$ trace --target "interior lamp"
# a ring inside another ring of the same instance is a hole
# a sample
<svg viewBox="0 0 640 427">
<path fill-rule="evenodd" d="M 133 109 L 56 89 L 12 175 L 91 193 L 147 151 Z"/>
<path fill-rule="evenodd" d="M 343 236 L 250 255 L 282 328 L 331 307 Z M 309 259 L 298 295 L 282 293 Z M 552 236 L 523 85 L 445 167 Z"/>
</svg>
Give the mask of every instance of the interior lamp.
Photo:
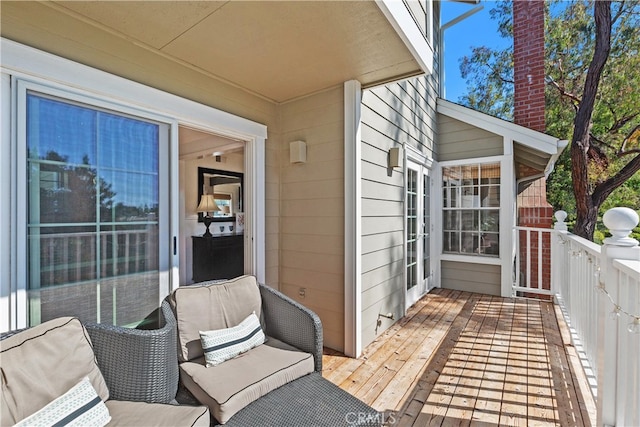
<svg viewBox="0 0 640 427">
<path fill-rule="evenodd" d="M 213 218 L 208 213 L 219 209 L 216 203 L 212 194 L 206 194 L 201 196 L 200 202 L 197 208 L 197 213 L 203 213 L 203 221 L 206 227 L 206 231 L 203 235 L 203 237 L 213 237 L 209 230 L 209 227 L 212 222 Z"/>
</svg>

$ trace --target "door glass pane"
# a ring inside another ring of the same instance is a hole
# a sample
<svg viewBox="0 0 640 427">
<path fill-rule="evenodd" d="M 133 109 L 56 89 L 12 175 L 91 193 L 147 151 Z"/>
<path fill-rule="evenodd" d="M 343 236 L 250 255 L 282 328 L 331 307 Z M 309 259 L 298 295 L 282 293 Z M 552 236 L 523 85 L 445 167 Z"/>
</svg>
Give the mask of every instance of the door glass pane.
<svg viewBox="0 0 640 427">
<path fill-rule="evenodd" d="M 28 243 L 28 291 L 30 326 L 63 315 L 78 316 L 83 322 L 102 322 L 123 325 L 137 324 L 149 315 L 157 306 L 159 299 L 159 237 L 158 233 L 159 183 L 159 137 L 162 125 L 28 92 L 27 97 Z"/>
<path fill-rule="evenodd" d="M 423 178 L 423 225 L 424 229 L 422 246 L 423 254 L 422 252 L 423 262 L 423 280 L 428 278 L 430 275 L 430 233 L 431 229 L 430 212 L 430 177 L 424 173 Z"/>
<path fill-rule="evenodd" d="M 417 268 L 418 264 L 417 255 L 417 247 L 418 241 L 416 232 L 418 227 L 417 206 L 418 197 L 417 192 L 418 182 L 417 171 L 408 168 L 406 205 L 407 213 L 407 281 L 406 285 L 408 290 L 417 285 Z"/>
</svg>

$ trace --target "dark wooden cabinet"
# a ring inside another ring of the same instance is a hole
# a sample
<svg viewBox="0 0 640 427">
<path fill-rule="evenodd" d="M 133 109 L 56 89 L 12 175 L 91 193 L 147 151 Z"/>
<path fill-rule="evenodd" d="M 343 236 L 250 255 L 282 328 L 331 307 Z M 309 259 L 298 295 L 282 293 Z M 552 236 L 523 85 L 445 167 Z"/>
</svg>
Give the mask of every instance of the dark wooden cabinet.
<svg viewBox="0 0 640 427">
<path fill-rule="evenodd" d="M 217 279 L 227 279 L 236 277 L 244 274 L 244 241 L 242 233 L 241 234 L 227 235 L 210 237 L 192 236 L 193 248 L 193 281 L 197 283 L 203 281 Z"/>
</svg>

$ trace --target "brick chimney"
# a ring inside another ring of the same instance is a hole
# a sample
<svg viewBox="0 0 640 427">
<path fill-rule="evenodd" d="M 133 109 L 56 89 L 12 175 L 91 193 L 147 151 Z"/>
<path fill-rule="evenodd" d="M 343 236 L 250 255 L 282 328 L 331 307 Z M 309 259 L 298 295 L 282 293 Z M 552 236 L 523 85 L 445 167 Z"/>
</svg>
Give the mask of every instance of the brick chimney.
<svg viewBox="0 0 640 427">
<path fill-rule="evenodd" d="M 514 0 L 513 5 L 514 66 L 515 94 L 514 122 L 518 124 L 540 132 L 545 132 L 545 124 L 544 115 L 545 103 L 544 88 L 545 84 L 544 57 L 544 0 Z"/>
<path fill-rule="evenodd" d="M 518 124 L 540 132 L 545 132 L 545 99 L 544 90 L 545 86 L 544 53 L 544 0 L 513 0 L 514 69 L 514 122 Z M 546 200 L 546 179 L 540 178 L 531 183 L 524 189 L 518 188 L 519 193 L 517 198 L 518 214 L 518 224 L 525 227 L 550 228 L 552 224 L 553 209 Z M 539 248 L 537 242 L 533 242 L 528 254 L 523 233 L 521 231 L 521 245 L 519 249 L 523 263 L 528 256 L 531 261 L 531 279 L 533 284 L 538 283 L 538 253 L 542 251 L 542 287 L 550 290 L 550 243 L 546 237 Z M 531 171 L 525 171 L 526 166 L 521 165 L 520 171 L 527 175 L 533 175 Z M 520 265 L 521 271 L 526 271 L 526 265 Z"/>
</svg>

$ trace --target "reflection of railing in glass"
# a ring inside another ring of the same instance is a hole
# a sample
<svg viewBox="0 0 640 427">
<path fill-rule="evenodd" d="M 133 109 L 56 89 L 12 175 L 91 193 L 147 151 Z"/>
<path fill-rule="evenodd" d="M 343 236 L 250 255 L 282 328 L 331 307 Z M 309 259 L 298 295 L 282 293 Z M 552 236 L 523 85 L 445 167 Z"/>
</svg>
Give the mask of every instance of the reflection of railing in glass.
<svg viewBox="0 0 640 427">
<path fill-rule="evenodd" d="M 137 325 L 156 310 L 159 296 L 158 228 L 154 223 L 138 230 L 104 231 L 98 234 L 88 232 L 61 233 L 33 236 L 40 243 L 40 287 L 29 289 L 30 309 L 38 312 L 38 318 L 42 321 L 65 315 L 77 316 L 83 321 L 111 323 L 121 325 Z"/>
<path fill-rule="evenodd" d="M 100 245 L 97 245 L 98 233 L 57 233 L 38 236 L 40 243 L 40 278 L 42 287 L 83 281 L 149 271 L 158 270 L 158 237 L 157 226 L 150 229 L 109 231 L 99 233 Z M 94 255 L 99 248 L 100 254 L 100 258 Z"/>
</svg>

